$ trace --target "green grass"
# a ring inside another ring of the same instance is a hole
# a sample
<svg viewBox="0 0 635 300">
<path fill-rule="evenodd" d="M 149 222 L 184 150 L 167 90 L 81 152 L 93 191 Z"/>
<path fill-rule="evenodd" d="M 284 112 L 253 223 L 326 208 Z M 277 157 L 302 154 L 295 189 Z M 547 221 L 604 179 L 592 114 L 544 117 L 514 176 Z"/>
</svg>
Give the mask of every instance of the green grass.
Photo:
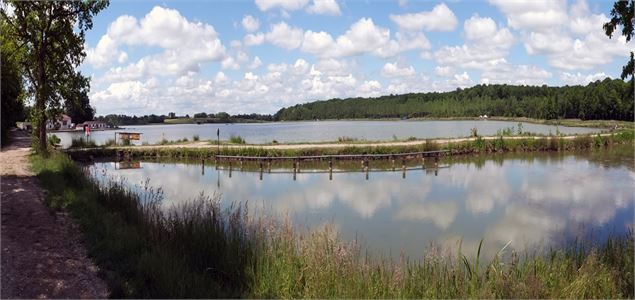
<svg viewBox="0 0 635 300">
<path fill-rule="evenodd" d="M 479 136 L 475 140 L 460 142 L 452 142 L 445 144 L 438 144 L 429 139 L 417 145 L 395 146 L 386 145 L 374 146 L 356 146 L 332 148 L 273 149 L 256 146 L 240 148 L 225 147 L 225 144 L 221 144 L 220 148 L 215 147 L 199 148 L 178 147 L 164 148 L 142 148 L 130 147 L 125 149 L 134 157 L 194 158 L 212 158 L 220 150 L 220 154 L 225 155 L 259 156 L 264 157 L 299 156 L 351 154 L 390 154 L 425 151 L 448 150 L 448 155 L 463 155 L 510 152 L 518 153 L 555 151 L 559 152 L 585 150 L 600 151 L 615 145 L 633 144 L 635 139 L 633 131 L 621 131 L 608 136 L 588 135 L 580 135 L 570 139 L 557 136 L 547 138 L 528 136 L 512 139 L 501 136 L 491 139 L 486 139 Z M 104 147 L 88 149 L 77 152 L 69 151 L 68 153 L 75 157 L 90 155 L 94 157 L 111 157 L 115 156 L 117 149 Z"/>
<path fill-rule="evenodd" d="M 264 298 L 628 298 L 633 298 L 633 268 L 634 244 L 632 231 L 623 236 L 614 236 L 599 244 L 579 241 L 546 251 L 518 253 L 504 248 L 492 260 L 481 257 L 481 245 L 475 257 L 467 257 L 459 250 L 457 255 L 442 255 L 430 250 L 419 260 L 401 259 L 397 261 L 367 254 L 355 241 L 345 242 L 328 226 L 307 231 L 296 231 L 288 221 L 280 222 L 269 219 L 253 219 L 240 204 L 224 210 L 219 207 L 219 198 L 202 196 L 177 206 L 162 209 L 162 192 L 146 187 L 141 195 L 133 193 L 118 182 L 110 182 L 100 187 L 64 154 L 54 152 L 47 158 L 32 156 L 33 168 L 44 187 L 50 191 L 47 202 L 52 208 L 68 210 L 78 223 L 91 256 L 100 267 L 115 298 L 210 298 L 223 297 Z"/>
</svg>

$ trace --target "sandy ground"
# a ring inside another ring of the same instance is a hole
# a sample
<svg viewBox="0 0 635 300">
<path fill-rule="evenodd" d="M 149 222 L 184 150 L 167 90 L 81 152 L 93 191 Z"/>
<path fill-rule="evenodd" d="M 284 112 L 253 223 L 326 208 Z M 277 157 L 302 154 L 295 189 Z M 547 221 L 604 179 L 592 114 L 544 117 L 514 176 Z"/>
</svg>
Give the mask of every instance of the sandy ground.
<svg viewBox="0 0 635 300">
<path fill-rule="evenodd" d="M 378 147 L 382 146 L 386 147 L 397 146 L 415 146 L 423 144 L 427 142 L 441 144 L 446 144 L 451 142 L 455 143 L 475 140 L 477 138 L 452 138 L 450 139 L 437 139 L 408 141 L 386 142 L 350 143 L 328 143 L 284 144 L 221 144 L 221 148 L 256 148 L 280 150 L 314 149 L 335 148 L 360 147 Z M 147 145 L 127 147 L 120 146 L 115 148 L 153 149 L 156 148 L 216 148 L 216 145 L 208 141 L 200 141 L 187 143 L 166 145 Z M 509 140 L 531 138 L 527 136 L 507 136 L 503 138 Z M 480 137 L 484 140 L 490 140 L 500 138 L 497 136 L 489 136 L 485 137 Z M 548 139 L 551 137 L 545 136 L 533 136 L 534 139 Z M 577 136 L 563 136 L 564 139 L 572 139 Z M 609 133 L 605 133 L 600 136 L 607 136 L 612 135 Z"/>
<path fill-rule="evenodd" d="M 0 180 L 1 190 L 0 199 L 1 221 L 0 239 L 1 255 L 1 279 L 0 298 L 106 298 L 109 294 L 107 286 L 104 281 L 97 276 L 98 269 L 88 257 L 86 250 L 80 239 L 80 233 L 69 217 L 62 212 L 54 213 L 42 202 L 46 191 L 41 188 L 37 179 L 29 169 L 28 156 L 30 149 L 30 139 L 26 134 L 19 132 L 12 132 L 13 136 L 12 143 L 0 151 Z"/>
</svg>

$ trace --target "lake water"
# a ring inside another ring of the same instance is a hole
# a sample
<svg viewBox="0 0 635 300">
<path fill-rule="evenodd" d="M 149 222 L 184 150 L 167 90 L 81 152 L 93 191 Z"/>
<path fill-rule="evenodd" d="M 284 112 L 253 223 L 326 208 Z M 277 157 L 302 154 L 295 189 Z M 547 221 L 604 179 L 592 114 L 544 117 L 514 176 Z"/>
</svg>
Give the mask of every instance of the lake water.
<svg viewBox="0 0 635 300">
<path fill-rule="evenodd" d="M 455 247 L 460 239 L 464 251 L 475 250 L 480 240 L 484 239 L 484 254 L 492 255 L 510 241 L 510 246 L 517 249 L 552 246 L 574 237 L 589 236 L 601 239 L 608 233 L 623 233 L 633 224 L 635 177 L 633 149 L 627 146 L 595 153 L 563 154 L 553 153 L 524 155 L 510 154 L 480 157 L 442 159 L 436 167 L 431 160 L 421 165 L 420 160 L 410 160 L 405 173 L 399 165 L 392 172 L 390 162 L 371 161 L 371 171 L 366 173 L 359 170 L 359 162 L 337 163 L 331 176 L 323 163 L 302 163 L 300 173 L 295 174 L 286 166 L 274 165 L 270 173 L 254 164 L 240 166 L 234 163 L 231 172 L 227 163 L 218 166 L 198 163 L 143 161 L 137 165 L 138 169 L 122 169 L 131 165 L 112 162 L 99 162 L 92 165 L 93 175 L 102 180 L 123 179 L 133 188 L 149 179 L 149 185 L 162 188 L 165 194 L 164 206 L 193 199 L 202 192 L 208 195 L 220 194 L 223 205 L 247 201 L 252 213 L 273 215 L 281 218 L 287 214 L 295 224 L 304 228 L 315 228 L 330 222 L 344 240 L 361 239 L 366 249 L 394 257 L 402 252 L 412 258 L 419 258 L 431 243 L 444 247 Z"/>
<path fill-rule="evenodd" d="M 314 142 L 335 141 L 344 136 L 362 140 L 391 140 L 395 137 L 402 139 L 406 139 L 410 137 L 423 138 L 461 137 L 471 135 L 471 129 L 476 127 L 479 135 L 495 135 L 500 130 L 511 127 L 516 131 L 518 122 L 496 121 L 463 120 L 459 121 L 322 121 L 300 122 L 254 123 L 246 124 L 204 124 L 200 125 L 192 124 L 168 125 L 124 126 L 119 131 L 138 132 L 142 133 L 141 142 L 156 143 L 164 138 L 168 140 L 178 140 L 184 138 L 191 140 L 195 134 L 203 140 L 216 139 L 216 133 L 219 128 L 221 140 L 228 140 L 231 135 L 238 135 L 244 138 L 247 143 L 269 143 L 275 140 L 282 143 L 287 142 Z M 522 123 L 523 131 L 544 134 L 555 134 L 559 131 L 564 134 L 580 134 L 597 132 L 601 129 L 557 126 L 527 123 Z M 114 139 L 114 131 L 93 131 L 91 137 L 98 145 L 109 139 Z M 83 133 L 60 132 L 55 134 L 59 136 L 64 147 L 69 146 L 73 137 L 82 137 Z"/>
</svg>

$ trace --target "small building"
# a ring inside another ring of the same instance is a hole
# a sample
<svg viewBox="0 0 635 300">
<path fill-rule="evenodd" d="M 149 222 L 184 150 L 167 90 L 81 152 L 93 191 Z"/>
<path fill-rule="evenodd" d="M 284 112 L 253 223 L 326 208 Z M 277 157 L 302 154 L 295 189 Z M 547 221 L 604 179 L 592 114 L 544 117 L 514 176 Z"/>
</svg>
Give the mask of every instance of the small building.
<svg viewBox="0 0 635 300">
<path fill-rule="evenodd" d="M 84 128 L 88 127 L 91 129 L 103 129 L 111 127 L 106 123 L 101 121 L 85 121 L 84 123 L 78 124 L 77 125 L 78 128 Z"/>
<path fill-rule="evenodd" d="M 50 130 L 67 130 L 75 128 L 74 127 L 71 117 L 65 114 L 63 114 L 54 120 L 49 120 L 47 123 L 46 128 Z"/>
</svg>

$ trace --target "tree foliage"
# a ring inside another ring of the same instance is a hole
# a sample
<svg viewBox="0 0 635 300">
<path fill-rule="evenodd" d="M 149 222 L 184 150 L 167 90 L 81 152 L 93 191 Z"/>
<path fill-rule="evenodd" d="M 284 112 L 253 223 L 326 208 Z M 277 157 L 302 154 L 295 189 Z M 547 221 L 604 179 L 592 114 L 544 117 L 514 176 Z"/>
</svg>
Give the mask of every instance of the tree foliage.
<svg viewBox="0 0 635 300">
<path fill-rule="evenodd" d="M 4 34 L 0 37 L 1 69 L 0 73 L 1 79 L 0 87 L 1 97 L 1 131 L 2 143 L 7 142 L 7 132 L 9 128 L 15 126 L 15 122 L 23 120 L 24 116 L 23 92 L 23 88 L 21 72 L 19 61 L 22 54 L 13 40 L 9 39 Z M 7 26 L 6 20 L 0 17 L 0 31 L 4 32 Z"/>
<path fill-rule="evenodd" d="M 73 123 L 78 124 L 87 121 L 93 120 L 95 114 L 95 110 L 90 104 L 88 94 L 90 86 L 90 82 L 88 78 L 77 72 L 70 82 L 69 80 L 66 85 L 62 87 L 62 92 L 64 100 L 64 112 L 72 118 Z"/>
<path fill-rule="evenodd" d="M 35 99 L 35 103 L 32 116 L 36 126 L 38 150 L 46 152 L 46 120 L 57 115 L 69 83 L 77 79 L 76 68 L 84 58 L 85 31 L 91 29 L 93 16 L 108 5 L 108 1 L 102 0 L 70 1 L 23 1 L 7 0 L 0 10 L 8 25 L 3 34 L 14 40 L 22 50 L 24 54 L 20 61 L 30 95 Z M 10 5 L 12 13 L 7 12 Z"/>
<path fill-rule="evenodd" d="M 621 25 L 622 31 L 622 35 L 626 37 L 626 42 L 630 41 L 633 35 L 634 25 L 635 0 L 618 0 L 614 5 L 611 11 L 611 17 L 610 21 L 604 24 L 603 27 L 607 36 L 611 38 L 615 30 Z M 624 79 L 629 76 L 634 77 L 634 67 L 635 63 L 633 50 L 631 51 L 629 60 L 623 68 L 620 78 Z"/>
<path fill-rule="evenodd" d="M 618 79 L 612 80 L 608 78 L 602 81 L 593 82 L 585 86 L 568 86 L 562 87 L 495 85 L 478 85 L 470 88 L 447 92 L 415 93 L 368 98 L 334 99 L 301 104 L 279 110 L 274 116 L 276 120 L 344 119 L 351 118 L 399 118 L 422 117 L 472 117 L 482 115 L 516 117 L 528 117 L 542 119 L 568 118 L 633 120 L 634 113 L 632 91 L 627 83 Z"/>
</svg>

